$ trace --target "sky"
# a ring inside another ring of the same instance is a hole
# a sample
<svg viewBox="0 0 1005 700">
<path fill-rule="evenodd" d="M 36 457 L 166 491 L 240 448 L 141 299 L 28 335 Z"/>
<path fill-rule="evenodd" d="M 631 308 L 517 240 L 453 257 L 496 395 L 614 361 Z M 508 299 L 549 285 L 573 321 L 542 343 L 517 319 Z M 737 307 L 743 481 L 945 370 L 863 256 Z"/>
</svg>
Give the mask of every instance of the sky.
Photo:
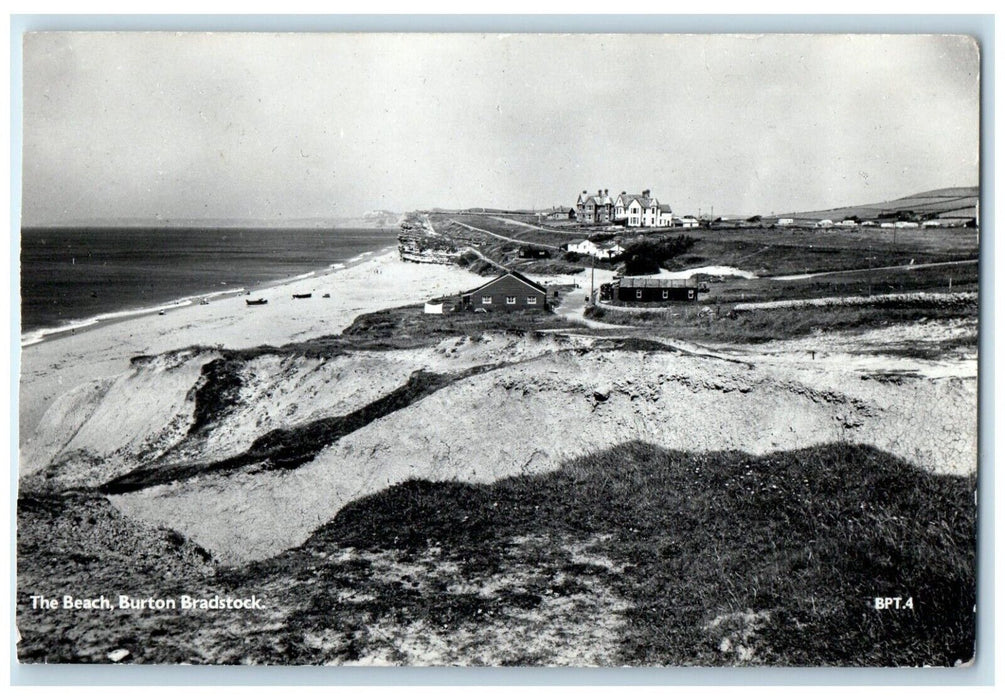
<svg viewBox="0 0 1005 700">
<path fill-rule="evenodd" d="M 809 210 L 879 201 L 939 187 L 977 185 L 979 140 L 979 49 L 968 37 L 921 35 L 599 35 L 104 33 L 54 32 L 24 36 L 22 224 L 31 226 L 87 221 L 208 219 L 263 220 L 352 217 L 369 210 L 486 206 L 513 208 L 572 206 L 580 190 L 648 190 L 679 213 L 751 214 Z"/>
</svg>

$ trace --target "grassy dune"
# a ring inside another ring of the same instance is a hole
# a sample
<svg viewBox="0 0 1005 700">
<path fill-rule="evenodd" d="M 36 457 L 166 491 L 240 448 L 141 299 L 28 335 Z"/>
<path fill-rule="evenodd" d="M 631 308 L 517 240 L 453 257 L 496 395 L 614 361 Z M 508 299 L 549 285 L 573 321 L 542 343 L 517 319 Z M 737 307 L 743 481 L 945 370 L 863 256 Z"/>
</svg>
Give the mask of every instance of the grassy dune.
<svg viewBox="0 0 1005 700">
<path fill-rule="evenodd" d="M 974 655 L 975 478 L 932 475 L 874 448 L 841 443 L 756 457 L 741 453 L 679 454 L 636 441 L 575 460 L 556 472 L 481 485 L 411 481 L 350 504 L 299 548 L 255 564 L 206 572 L 200 553 L 168 531 L 156 531 L 123 518 L 97 498 L 68 495 L 51 504 L 23 497 L 19 503 L 19 652 L 22 660 L 106 661 L 107 652 L 124 647 L 137 662 L 247 663 L 557 664 L 650 665 L 953 665 Z M 96 593 L 122 591 L 146 595 L 185 591 L 266 597 L 269 611 L 213 615 L 61 612 L 44 614 L 29 609 L 27 598 L 39 585 L 52 594 L 84 585 Z M 914 609 L 876 610 L 874 597 L 911 597 Z M 79 522 L 88 521 L 87 538 L 80 539 Z"/>
<path fill-rule="evenodd" d="M 757 458 L 735 453 L 697 455 L 668 452 L 643 443 L 631 443 L 573 462 L 556 474 L 507 480 L 487 487 L 412 482 L 352 505 L 303 547 L 309 551 L 341 546 L 397 548 L 417 555 L 434 543 L 471 575 L 507 569 L 515 556 L 511 543 L 535 537 L 552 545 L 544 557 L 573 591 L 594 576 L 630 603 L 617 661 L 623 664 L 668 665 L 755 663 L 791 665 L 950 665 L 973 655 L 975 529 L 972 480 L 931 476 L 870 447 L 833 445 Z M 913 596 L 914 611 L 877 611 L 871 606 L 874 596 Z M 566 545 L 569 538 L 587 541 L 593 559 L 615 563 L 610 566 L 571 561 Z M 515 593 L 532 598 L 555 594 L 554 578 Z M 423 603 L 408 609 L 409 616 L 423 614 Z M 491 610 L 495 601 L 487 598 L 479 608 Z"/>
</svg>

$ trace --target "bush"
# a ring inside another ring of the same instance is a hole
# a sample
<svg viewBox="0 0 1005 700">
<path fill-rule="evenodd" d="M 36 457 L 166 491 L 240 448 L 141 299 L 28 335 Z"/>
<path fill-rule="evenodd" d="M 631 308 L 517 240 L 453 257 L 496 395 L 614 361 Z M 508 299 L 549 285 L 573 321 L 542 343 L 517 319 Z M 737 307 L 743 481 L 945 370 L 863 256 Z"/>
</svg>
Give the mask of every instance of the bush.
<svg viewBox="0 0 1005 700">
<path fill-rule="evenodd" d="M 682 234 L 678 236 L 658 239 L 643 239 L 628 244 L 622 257 L 625 264 L 625 275 L 644 275 L 658 273 L 661 267 L 667 267 L 670 260 L 686 252 L 697 242 L 695 238 Z"/>
</svg>

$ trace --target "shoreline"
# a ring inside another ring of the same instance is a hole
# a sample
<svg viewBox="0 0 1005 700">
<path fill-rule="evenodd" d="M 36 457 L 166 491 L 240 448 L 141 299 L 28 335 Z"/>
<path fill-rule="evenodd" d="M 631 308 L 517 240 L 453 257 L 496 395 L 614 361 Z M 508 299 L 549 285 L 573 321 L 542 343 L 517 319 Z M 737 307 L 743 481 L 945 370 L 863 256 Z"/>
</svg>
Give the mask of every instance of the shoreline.
<svg viewBox="0 0 1005 700">
<path fill-rule="evenodd" d="M 207 305 L 192 303 L 171 308 L 164 314 L 154 311 L 100 321 L 76 331 L 49 335 L 42 341 L 19 347 L 18 372 L 19 437 L 22 448 L 32 436 L 36 425 L 56 398 L 129 371 L 129 358 L 139 355 L 154 355 L 192 346 L 242 348 L 264 345 L 279 346 L 301 340 L 339 333 L 360 314 L 416 303 L 483 284 L 484 278 L 457 266 L 421 265 L 400 260 L 395 245 L 372 252 L 340 268 L 330 267 L 296 279 L 282 280 L 254 289 L 255 295 L 270 298 L 267 305 L 247 306 L 241 293 L 217 298 Z M 313 292 L 312 299 L 293 299 L 291 294 Z"/>
<path fill-rule="evenodd" d="M 109 311 L 81 319 L 72 319 L 57 327 L 43 327 L 21 332 L 20 348 L 24 349 L 46 342 L 95 330 L 102 327 L 147 316 L 167 314 L 173 311 L 197 305 L 204 299 L 211 303 L 256 292 L 265 294 L 268 290 L 307 279 L 320 279 L 334 273 L 342 271 L 387 254 L 397 249 L 395 244 L 371 251 L 365 251 L 344 261 L 333 263 L 326 267 L 312 270 L 290 277 L 284 277 L 266 281 L 256 285 L 243 286 L 223 291 L 210 291 L 191 294 L 149 306 Z"/>
</svg>

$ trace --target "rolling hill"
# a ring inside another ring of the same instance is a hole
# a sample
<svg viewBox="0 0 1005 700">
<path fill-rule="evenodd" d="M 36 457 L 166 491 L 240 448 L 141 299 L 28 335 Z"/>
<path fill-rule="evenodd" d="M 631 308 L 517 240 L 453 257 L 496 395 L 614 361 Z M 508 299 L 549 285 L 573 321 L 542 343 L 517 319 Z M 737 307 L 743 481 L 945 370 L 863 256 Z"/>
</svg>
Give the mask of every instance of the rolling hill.
<svg viewBox="0 0 1005 700">
<path fill-rule="evenodd" d="M 924 218 L 957 219 L 974 219 L 977 215 L 977 204 L 979 196 L 979 188 L 975 186 L 938 189 L 915 194 L 883 202 L 823 210 L 787 213 L 778 216 L 799 219 L 830 219 L 835 221 L 856 216 L 862 219 L 874 219 L 897 214 L 899 212 L 911 212 Z"/>
</svg>

